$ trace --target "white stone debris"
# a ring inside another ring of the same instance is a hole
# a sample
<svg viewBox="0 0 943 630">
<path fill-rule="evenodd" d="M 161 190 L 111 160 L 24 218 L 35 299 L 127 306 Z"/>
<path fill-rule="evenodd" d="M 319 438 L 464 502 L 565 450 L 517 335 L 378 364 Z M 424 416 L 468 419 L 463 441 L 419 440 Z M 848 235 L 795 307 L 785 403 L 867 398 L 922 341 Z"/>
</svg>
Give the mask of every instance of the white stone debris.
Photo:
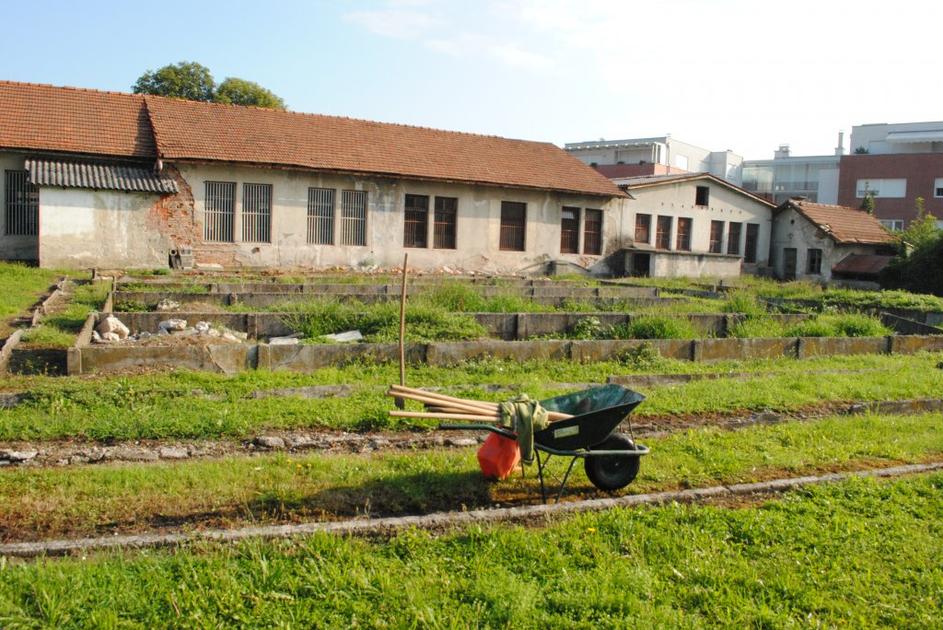
<svg viewBox="0 0 943 630">
<path fill-rule="evenodd" d="M 345 343 L 363 341 L 363 334 L 358 330 L 353 330 L 351 331 L 347 331 L 340 333 L 324 335 L 325 338 L 336 342 Z"/>
<path fill-rule="evenodd" d="M 117 318 L 112 315 L 108 315 L 98 324 L 97 329 L 98 332 L 103 335 L 110 333 L 116 334 L 119 340 L 127 338 L 131 331 Z"/>
<path fill-rule="evenodd" d="M 158 325 L 159 329 L 167 332 L 184 331 L 187 327 L 187 320 L 176 318 L 172 318 L 167 320 L 161 321 Z"/>
<path fill-rule="evenodd" d="M 109 343 L 120 342 L 121 338 L 117 333 L 111 332 L 106 332 L 101 334 L 102 343 Z"/>
<path fill-rule="evenodd" d="M 175 311 L 182 307 L 180 303 L 174 300 L 168 298 L 164 298 L 157 303 L 156 307 L 156 311 L 161 312 Z"/>
<path fill-rule="evenodd" d="M 102 338 L 100 334 L 96 331 L 94 330 L 93 329 L 91 339 L 93 343 L 100 343 L 102 342 Z"/>
<path fill-rule="evenodd" d="M 295 337 L 273 337 L 269 339 L 269 345 L 298 345 L 301 341 Z"/>
<path fill-rule="evenodd" d="M 206 334 L 210 332 L 211 328 L 211 323 L 204 321 L 198 321 L 194 326 L 195 331 L 201 334 Z"/>
</svg>

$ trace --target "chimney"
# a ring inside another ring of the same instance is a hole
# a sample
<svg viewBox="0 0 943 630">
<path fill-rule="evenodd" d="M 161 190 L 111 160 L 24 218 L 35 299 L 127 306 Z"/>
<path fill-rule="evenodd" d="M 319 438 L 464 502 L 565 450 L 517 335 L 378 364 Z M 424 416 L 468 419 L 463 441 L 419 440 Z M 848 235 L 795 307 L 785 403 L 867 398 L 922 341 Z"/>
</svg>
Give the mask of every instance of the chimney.
<svg viewBox="0 0 943 630">
<path fill-rule="evenodd" d="M 774 159 L 786 158 L 790 157 L 790 148 L 788 144 L 781 144 L 778 149 L 774 153 Z"/>
<path fill-rule="evenodd" d="M 840 156 L 844 154 L 844 148 L 843 144 L 844 136 L 844 132 L 839 130 L 838 137 L 838 145 L 835 150 L 835 155 Z"/>
</svg>

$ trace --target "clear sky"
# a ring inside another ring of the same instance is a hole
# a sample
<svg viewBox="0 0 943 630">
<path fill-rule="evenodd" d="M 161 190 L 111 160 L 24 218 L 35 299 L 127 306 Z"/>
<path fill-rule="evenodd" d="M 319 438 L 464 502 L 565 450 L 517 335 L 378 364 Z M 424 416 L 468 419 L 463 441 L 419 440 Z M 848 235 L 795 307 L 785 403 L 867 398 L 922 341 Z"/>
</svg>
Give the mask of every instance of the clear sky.
<svg viewBox="0 0 943 630">
<path fill-rule="evenodd" d="M 818 0 L 647 0 L 484 0 L 208 1 L 117 2 L 28 0 L 3 2 L 0 35 L 0 79 L 127 91 L 143 71 L 185 59 L 208 65 L 217 81 L 232 75 L 258 82 L 284 98 L 290 109 L 555 142 L 662 135 L 666 133 L 713 150 L 730 149 L 749 158 L 768 158 L 779 143 L 790 143 L 794 154 L 831 154 L 838 131 L 859 123 L 943 120 L 943 2 L 900 0 L 893 2 Z"/>
</svg>

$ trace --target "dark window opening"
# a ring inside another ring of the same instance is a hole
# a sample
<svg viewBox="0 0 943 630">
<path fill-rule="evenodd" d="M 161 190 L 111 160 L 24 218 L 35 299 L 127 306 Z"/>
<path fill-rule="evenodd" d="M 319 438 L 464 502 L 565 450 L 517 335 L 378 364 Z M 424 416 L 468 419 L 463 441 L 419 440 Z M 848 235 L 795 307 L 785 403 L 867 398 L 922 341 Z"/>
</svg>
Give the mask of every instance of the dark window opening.
<svg viewBox="0 0 943 630">
<path fill-rule="evenodd" d="M 404 247 L 417 248 L 427 248 L 429 197 L 424 195 L 418 195 L 406 194 L 405 200 L 404 241 Z"/>
<path fill-rule="evenodd" d="M 505 251 L 525 251 L 526 203 L 516 202 L 502 201 L 499 248 Z"/>
<path fill-rule="evenodd" d="M 457 198 L 445 197 L 435 197 L 435 204 L 434 229 L 434 248 L 443 249 L 455 249 L 457 241 Z"/>
<path fill-rule="evenodd" d="M 696 186 L 696 198 L 695 205 L 700 206 L 709 206 L 710 190 L 708 186 Z"/>
<path fill-rule="evenodd" d="M 672 217 L 668 216 L 657 216 L 656 233 L 656 249 L 670 250 L 672 222 Z"/>
<path fill-rule="evenodd" d="M 759 225 L 757 224 L 748 223 L 747 225 L 745 247 L 744 262 L 749 263 L 757 263 L 757 256 L 759 229 Z"/>
<path fill-rule="evenodd" d="M 691 236 L 692 218 L 680 218 L 679 216 L 676 244 L 676 249 L 682 251 L 691 251 Z"/>
<path fill-rule="evenodd" d="M 731 255 L 740 255 L 740 242 L 742 227 L 742 223 L 738 222 L 729 222 L 728 233 L 727 253 Z"/>
<path fill-rule="evenodd" d="M 586 255 L 600 255 L 602 250 L 602 210 L 594 209 L 586 209 L 584 223 L 584 236 L 583 253 Z"/>
<path fill-rule="evenodd" d="M 27 170 L 6 170 L 5 175 L 5 214 L 5 234 L 12 236 L 29 236 L 38 234 L 38 218 L 39 192 L 37 187 L 29 182 Z"/>
<path fill-rule="evenodd" d="M 635 243 L 650 243 L 651 221 L 651 214 L 636 214 L 635 229 Z"/>
<path fill-rule="evenodd" d="M 817 275 L 821 274 L 822 256 L 822 249 L 807 249 L 807 273 L 811 275 Z"/>
<path fill-rule="evenodd" d="M 710 231 L 709 250 L 710 253 L 722 253 L 722 242 L 724 226 L 724 221 L 711 221 Z"/>
<path fill-rule="evenodd" d="M 579 249 L 579 216 L 580 212 L 579 208 L 567 207 L 563 207 L 561 213 L 561 240 L 560 249 L 561 253 L 578 253 Z"/>
</svg>

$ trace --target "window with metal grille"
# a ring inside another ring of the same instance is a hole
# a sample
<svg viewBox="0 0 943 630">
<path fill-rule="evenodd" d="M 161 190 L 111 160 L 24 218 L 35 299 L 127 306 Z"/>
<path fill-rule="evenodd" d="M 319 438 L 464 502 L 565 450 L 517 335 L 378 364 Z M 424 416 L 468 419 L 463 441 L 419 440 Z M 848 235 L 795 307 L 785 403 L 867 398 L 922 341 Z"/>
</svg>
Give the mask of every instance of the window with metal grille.
<svg viewBox="0 0 943 630">
<path fill-rule="evenodd" d="M 332 245 L 334 241 L 335 207 L 335 189 L 313 188 L 308 188 L 307 223 L 307 242 L 311 244 Z"/>
<path fill-rule="evenodd" d="M 405 200 L 404 243 L 404 247 L 419 248 L 427 248 L 429 201 L 429 196 L 406 194 Z"/>
<path fill-rule="evenodd" d="M 727 253 L 730 255 L 740 255 L 740 244 L 742 227 L 742 223 L 738 222 L 730 222 L 728 228 L 728 232 Z"/>
<path fill-rule="evenodd" d="M 28 172 L 24 170 L 5 170 L 5 196 L 4 211 L 5 223 L 5 235 L 13 235 L 29 236 L 38 234 L 38 216 L 39 194 L 38 188 L 28 181 Z"/>
<path fill-rule="evenodd" d="M 822 256 L 822 249 L 807 249 L 807 273 L 811 275 L 817 275 L 821 274 Z"/>
<path fill-rule="evenodd" d="M 580 209 L 573 207 L 563 207 L 561 211 L 561 240 L 560 249 L 561 253 L 578 253 L 579 249 L 579 219 Z"/>
<path fill-rule="evenodd" d="M 709 253 L 722 253 L 722 242 L 724 226 L 724 221 L 711 221 L 709 247 Z"/>
<path fill-rule="evenodd" d="M 651 214 L 636 214 L 635 227 L 635 243 L 650 243 L 651 231 Z"/>
<path fill-rule="evenodd" d="M 509 251 L 525 251 L 526 203 L 502 201 L 499 249 Z"/>
<path fill-rule="evenodd" d="M 259 184 L 245 183 L 243 191 L 242 218 L 242 238 L 243 242 L 267 243 L 271 242 L 272 191 L 272 184 Z"/>
<path fill-rule="evenodd" d="M 434 248 L 441 249 L 455 249 L 457 238 L 457 198 L 449 197 L 435 197 L 435 204 L 434 229 Z"/>
<path fill-rule="evenodd" d="M 676 249 L 680 251 L 691 251 L 691 235 L 692 219 L 679 217 L 678 221 L 676 243 Z"/>
<path fill-rule="evenodd" d="M 586 209 L 584 221 L 584 236 L 583 253 L 586 255 L 600 255 L 602 250 L 602 211 L 597 209 Z"/>
<path fill-rule="evenodd" d="M 204 237 L 205 241 L 222 242 L 234 242 L 234 222 L 235 192 L 236 184 L 232 182 L 216 182 L 206 181 L 205 186 Z"/>
<path fill-rule="evenodd" d="M 342 194 L 341 207 L 341 245 L 366 246 L 367 201 L 367 191 L 343 190 Z"/>
<path fill-rule="evenodd" d="M 656 248 L 666 250 L 670 249 L 670 244 L 672 225 L 672 217 L 668 216 L 658 216 L 656 226 Z"/>
<path fill-rule="evenodd" d="M 696 186 L 696 196 L 695 205 L 700 206 L 709 206 L 710 187 L 706 186 Z"/>
<path fill-rule="evenodd" d="M 759 224 L 747 223 L 745 245 L 744 262 L 749 263 L 756 263 L 757 259 L 757 255 L 759 231 Z"/>
</svg>

